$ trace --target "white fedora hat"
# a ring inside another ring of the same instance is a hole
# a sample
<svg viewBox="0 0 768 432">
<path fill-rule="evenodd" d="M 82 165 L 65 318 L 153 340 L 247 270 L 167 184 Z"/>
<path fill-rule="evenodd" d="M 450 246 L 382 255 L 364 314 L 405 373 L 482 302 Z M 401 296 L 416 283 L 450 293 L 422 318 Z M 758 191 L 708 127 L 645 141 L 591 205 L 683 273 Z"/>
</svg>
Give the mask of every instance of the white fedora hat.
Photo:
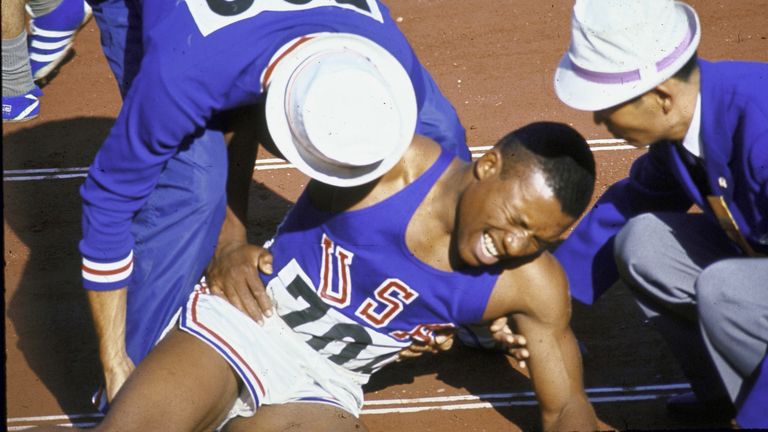
<svg viewBox="0 0 768 432">
<path fill-rule="evenodd" d="M 367 183 L 383 175 L 398 162 L 411 142 L 414 135 L 417 117 L 417 104 L 412 82 L 402 65 L 387 51 L 376 43 L 357 35 L 341 33 L 320 33 L 294 41 L 276 55 L 262 78 L 266 92 L 266 120 L 272 139 L 285 158 L 302 172 L 319 181 L 336 186 L 350 187 Z"/>
<path fill-rule="evenodd" d="M 571 40 L 568 51 L 564 54 L 555 72 L 554 83 L 556 92 L 561 101 L 574 108 L 589 111 L 597 111 L 617 105 L 645 93 L 674 75 L 695 53 L 699 43 L 701 34 L 698 16 L 690 6 L 679 1 L 667 0 L 576 0 L 573 10 Z"/>
</svg>

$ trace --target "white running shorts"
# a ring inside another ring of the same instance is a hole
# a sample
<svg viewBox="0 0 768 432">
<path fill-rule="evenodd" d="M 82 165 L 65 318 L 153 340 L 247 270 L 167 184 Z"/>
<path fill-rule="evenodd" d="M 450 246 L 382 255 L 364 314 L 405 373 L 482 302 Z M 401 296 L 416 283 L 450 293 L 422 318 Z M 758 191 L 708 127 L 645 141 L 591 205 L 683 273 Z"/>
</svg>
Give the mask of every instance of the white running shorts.
<svg viewBox="0 0 768 432">
<path fill-rule="evenodd" d="M 244 384 L 244 390 L 235 404 L 228 419 L 238 416 L 248 417 L 253 415 L 259 406 L 297 402 L 323 403 L 338 407 L 358 417 L 363 403 L 362 383 L 355 377 L 355 373 L 333 363 L 309 346 L 277 315 L 265 319 L 261 326 L 222 298 L 196 290 L 191 295 L 180 316 L 179 328 L 199 338 L 213 348 L 227 361 L 240 377 Z"/>
</svg>

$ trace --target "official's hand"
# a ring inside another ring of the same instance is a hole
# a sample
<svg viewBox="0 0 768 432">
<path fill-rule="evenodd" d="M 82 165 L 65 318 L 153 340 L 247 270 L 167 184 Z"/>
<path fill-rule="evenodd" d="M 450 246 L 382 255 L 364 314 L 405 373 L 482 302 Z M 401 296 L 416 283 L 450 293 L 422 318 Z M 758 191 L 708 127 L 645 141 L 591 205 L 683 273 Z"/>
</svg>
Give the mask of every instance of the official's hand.
<svg viewBox="0 0 768 432">
<path fill-rule="evenodd" d="M 135 366 L 132 361 L 124 351 L 121 355 L 117 355 L 110 359 L 102 359 L 102 364 L 104 372 L 105 384 L 105 388 L 108 402 L 112 402 L 115 396 L 126 381 L 135 368 Z"/>
<path fill-rule="evenodd" d="M 272 315 L 272 303 L 259 276 L 259 271 L 268 275 L 273 273 L 271 253 L 262 247 L 246 243 L 234 242 L 226 245 L 219 245 L 215 255 L 208 267 L 206 273 L 206 281 L 211 293 L 226 299 L 233 305 L 248 315 L 258 323 L 263 324 L 263 316 L 268 317 Z"/>
<path fill-rule="evenodd" d="M 529 351 L 525 348 L 527 343 L 525 337 L 519 334 L 515 334 L 511 329 L 507 317 L 500 317 L 493 321 L 489 327 L 490 332 L 493 339 L 496 343 L 498 349 L 502 350 L 515 359 L 521 368 L 526 368 L 526 361 L 530 355 Z"/>
<path fill-rule="evenodd" d="M 400 351 L 398 359 L 399 360 L 418 357 L 425 353 L 437 353 L 449 350 L 452 346 L 454 341 L 454 330 L 450 328 L 434 330 L 435 336 L 429 343 L 416 340 L 408 347 Z"/>
</svg>

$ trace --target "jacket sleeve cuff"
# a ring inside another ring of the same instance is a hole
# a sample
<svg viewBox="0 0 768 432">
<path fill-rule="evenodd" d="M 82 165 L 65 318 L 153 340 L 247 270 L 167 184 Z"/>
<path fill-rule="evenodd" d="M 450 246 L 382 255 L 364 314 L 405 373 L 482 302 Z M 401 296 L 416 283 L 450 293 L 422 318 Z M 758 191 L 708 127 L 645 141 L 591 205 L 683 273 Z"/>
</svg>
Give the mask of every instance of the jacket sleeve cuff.
<svg viewBox="0 0 768 432">
<path fill-rule="evenodd" d="M 99 291 L 112 290 L 124 287 L 128 284 L 133 268 L 133 254 L 131 250 L 128 256 L 118 261 L 108 262 L 99 262 L 83 257 L 82 262 L 82 272 L 83 284 L 86 289 Z"/>
</svg>

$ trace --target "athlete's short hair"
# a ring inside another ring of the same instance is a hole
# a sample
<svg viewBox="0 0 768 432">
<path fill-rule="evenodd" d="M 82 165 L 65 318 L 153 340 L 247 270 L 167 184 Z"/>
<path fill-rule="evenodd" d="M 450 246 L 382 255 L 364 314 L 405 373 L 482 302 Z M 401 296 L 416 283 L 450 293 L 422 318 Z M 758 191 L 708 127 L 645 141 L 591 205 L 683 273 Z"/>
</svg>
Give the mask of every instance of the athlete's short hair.
<svg viewBox="0 0 768 432">
<path fill-rule="evenodd" d="M 547 184 L 553 191 L 561 206 L 563 212 L 577 219 L 588 205 L 593 194 L 595 181 L 595 162 L 586 140 L 573 128 L 565 124 L 553 122 L 536 122 L 527 125 L 508 134 L 497 143 L 503 159 L 501 178 L 505 179 L 516 173 L 516 169 L 532 164 L 540 169 L 545 176 Z"/>
</svg>

